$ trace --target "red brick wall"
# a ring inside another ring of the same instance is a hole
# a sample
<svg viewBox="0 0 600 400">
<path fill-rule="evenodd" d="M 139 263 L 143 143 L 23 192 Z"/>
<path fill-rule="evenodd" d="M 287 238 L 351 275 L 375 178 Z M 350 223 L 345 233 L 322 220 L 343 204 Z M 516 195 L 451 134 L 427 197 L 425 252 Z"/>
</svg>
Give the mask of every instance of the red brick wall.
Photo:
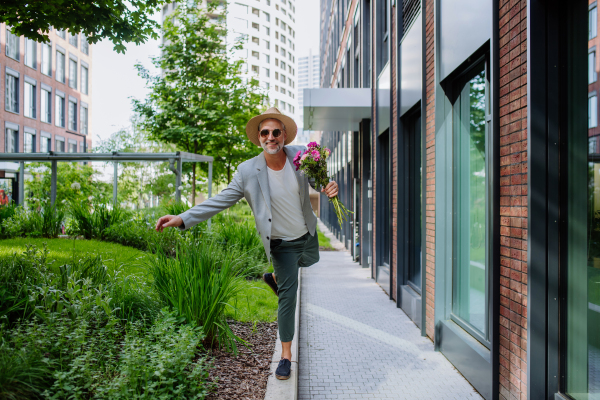
<svg viewBox="0 0 600 400">
<path fill-rule="evenodd" d="M 425 132 L 426 138 L 426 158 L 425 162 L 426 180 L 426 208 L 425 212 L 426 222 L 426 247 L 424 268 L 426 276 L 426 314 L 425 319 L 427 335 L 432 339 L 434 338 L 435 278 L 435 33 L 434 0 L 426 0 L 425 7 L 426 37 L 426 52 L 425 56 L 426 68 L 426 83 L 425 114 L 426 128 Z"/>
<path fill-rule="evenodd" d="M 526 399 L 527 393 L 527 258 L 527 88 L 527 41 L 526 0 L 501 0 L 499 16 L 500 41 L 499 45 L 500 87 L 500 213 L 501 220 L 500 233 L 500 263 L 501 267 L 500 290 L 500 394 L 502 399 Z"/>
</svg>

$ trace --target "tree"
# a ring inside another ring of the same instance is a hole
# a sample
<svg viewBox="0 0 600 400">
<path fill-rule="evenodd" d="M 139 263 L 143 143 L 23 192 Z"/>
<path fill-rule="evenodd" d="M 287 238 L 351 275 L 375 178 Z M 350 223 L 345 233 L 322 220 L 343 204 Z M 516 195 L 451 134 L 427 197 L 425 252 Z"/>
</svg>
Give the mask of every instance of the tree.
<svg viewBox="0 0 600 400">
<path fill-rule="evenodd" d="M 240 76 L 243 65 L 243 60 L 233 61 L 233 53 L 242 47 L 240 42 L 228 48 L 225 39 L 227 34 L 223 17 L 213 18 L 217 2 L 210 2 L 203 6 L 190 1 L 176 11 L 173 20 L 166 20 L 163 29 L 164 44 L 161 48 L 161 56 L 153 58 L 152 62 L 163 73 L 152 77 L 143 66 L 137 65 L 139 75 L 145 79 L 152 92 L 145 101 L 133 100 L 134 108 L 143 118 L 143 124 L 152 140 L 175 144 L 179 149 L 196 154 L 212 155 L 215 159 L 213 175 L 215 182 L 230 181 L 233 169 L 242 161 L 257 154 L 260 150 L 245 137 L 245 124 L 250 116 L 258 114 L 265 101 L 265 95 L 259 91 L 257 80 L 253 79 L 246 84 Z M 192 170 L 192 202 L 195 202 L 197 169 L 194 162 Z"/>
<path fill-rule="evenodd" d="M 4 0 L 0 9 L 0 22 L 12 27 L 12 33 L 38 41 L 49 42 L 48 33 L 52 27 L 61 30 L 67 29 L 71 32 L 80 32 L 85 35 L 90 43 L 96 43 L 103 38 L 107 38 L 114 44 L 114 48 L 117 52 L 124 53 L 126 42 L 143 43 L 149 38 L 157 39 L 158 24 L 150 18 L 160 7 L 166 0 L 53 0 L 36 1 L 14 0 Z"/>
</svg>

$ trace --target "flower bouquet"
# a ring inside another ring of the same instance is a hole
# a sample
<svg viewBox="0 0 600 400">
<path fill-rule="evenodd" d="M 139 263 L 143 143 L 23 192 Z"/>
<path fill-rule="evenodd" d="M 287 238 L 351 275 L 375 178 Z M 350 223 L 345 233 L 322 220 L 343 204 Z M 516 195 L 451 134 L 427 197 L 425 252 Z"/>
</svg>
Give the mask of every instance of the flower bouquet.
<svg viewBox="0 0 600 400">
<path fill-rule="evenodd" d="M 330 149 L 322 147 L 315 142 L 310 142 L 307 146 L 307 150 L 298 152 L 294 158 L 293 162 L 297 170 L 300 169 L 302 173 L 315 180 L 317 189 L 326 187 L 329 182 L 327 171 L 327 165 L 326 160 L 331 153 Z M 347 220 L 349 215 L 352 211 L 349 210 L 342 204 L 337 195 L 328 200 L 333 204 L 340 227 L 343 221 Z"/>
</svg>

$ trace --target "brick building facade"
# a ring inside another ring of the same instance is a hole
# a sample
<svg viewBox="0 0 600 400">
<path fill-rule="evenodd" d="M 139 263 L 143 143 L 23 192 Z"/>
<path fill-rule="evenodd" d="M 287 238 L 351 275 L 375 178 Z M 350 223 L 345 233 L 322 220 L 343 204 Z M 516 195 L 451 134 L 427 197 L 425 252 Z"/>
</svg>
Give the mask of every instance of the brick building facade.
<svg viewBox="0 0 600 400">
<path fill-rule="evenodd" d="M 532 0 L 406 0 L 402 1 L 330 0 L 321 2 L 321 89 L 311 90 L 312 99 L 319 97 L 319 90 L 338 90 L 338 99 L 366 96 L 371 109 L 364 113 L 357 102 L 345 101 L 347 122 L 323 103 L 308 104 L 315 121 L 305 113 L 305 125 L 314 122 L 313 129 L 323 129 L 322 143 L 333 150 L 328 169 L 340 185 L 341 200 L 356 212 L 356 218 L 340 227 L 328 203 L 321 202 L 321 217 L 399 307 L 486 399 L 592 399 L 600 396 L 600 237 L 600 145 L 598 141 L 598 21 L 597 4 L 594 0 L 568 2 Z"/>
<path fill-rule="evenodd" d="M 0 125 L 2 129 L 0 136 L 0 189 L 4 191 L 2 197 L 6 200 L 10 197 L 16 198 L 16 191 L 11 192 L 11 186 L 15 185 L 17 164 L 2 162 L 1 153 L 38 152 L 56 151 L 61 152 L 84 152 L 91 147 L 92 47 L 81 34 L 72 35 L 68 32 L 52 30 L 49 34 L 50 43 L 39 43 L 12 34 L 5 24 L 0 24 L 0 89 Z"/>
</svg>

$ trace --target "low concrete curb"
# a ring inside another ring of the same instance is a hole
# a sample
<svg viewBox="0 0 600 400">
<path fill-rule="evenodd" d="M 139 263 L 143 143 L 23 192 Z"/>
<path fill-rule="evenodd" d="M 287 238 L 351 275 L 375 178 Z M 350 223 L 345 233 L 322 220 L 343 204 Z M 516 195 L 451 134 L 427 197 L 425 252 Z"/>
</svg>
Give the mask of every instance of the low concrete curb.
<svg viewBox="0 0 600 400">
<path fill-rule="evenodd" d="M 267 388 L 265 396 L 265 400 L 296 400 L 298 393 L 298 356 L 299 344 L 300 304 L 301 286 L 302 268 L 299 268 L 298 279 L 298 285 L 296 311 L 295 318 L 295 327 L 294 338 L 292 342 L 292 358 L 291 375 L 288 380 L 278 380 L 275 376 L 276 369 L 281 358 L 282 350 L 281 340 L 278 332 L 276 345 L 271 364 L 270 373 L 267 384 Z"/>
</svg>

